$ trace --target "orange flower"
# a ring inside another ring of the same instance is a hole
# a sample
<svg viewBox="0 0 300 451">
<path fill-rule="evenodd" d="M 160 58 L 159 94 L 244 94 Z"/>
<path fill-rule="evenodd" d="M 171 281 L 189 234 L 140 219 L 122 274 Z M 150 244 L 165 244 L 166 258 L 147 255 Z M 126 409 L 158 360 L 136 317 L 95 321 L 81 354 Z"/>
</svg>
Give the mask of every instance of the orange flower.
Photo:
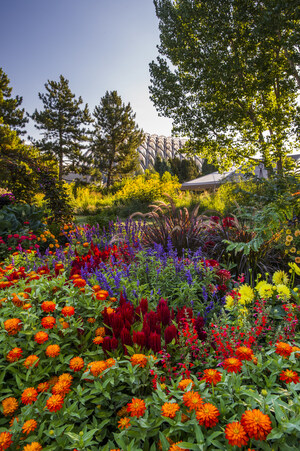
<svg viewBox="0 0 300 451">
<path fill-rule="evenodd" d="M 93 343 L 97 345 L 102 344 L 104 340 L 105 339 L 101 336 L 97 336 L 93 339 Z"/>
<path fill-rule="evenodd" d="M 134 366 L 138 365 L 139 366 L 143 368 L 147 365 L 148 360 L 146 356 L 143 354 L 133 354 L 130 360 L 131 364 Z"/>
<path fill-rule="evenodd" d="M 60 352 L 60 348 L 59 345 L 56 344 L 47 346 L 45 353 L 49 357 L 54 358 L 58 356 Z"/>
<path fill-rule="evenodd" d="M 12 443 L 13 443 L 11 439 L 12 439 L 12 434 L 8 432 L 1 432 L 0 435 L 0 450 L 3 451 L 9 448 Z"/>
<path fill-rule="evenodd" d="M 228 424 L 225 429 L 225 436 L 231 446 L 236 446 L 241 447 L 247 444 L 249 440 L 249 438 L 247 435 L 245 430 L 242 425 L 238 422 L 235 422 Z"/>
<path fill-rule="evenodd" d="M 118 428 L 122 429 L 127 428 L 131 425 L 130 423 L 130 419 L 127 417 L 123 417 L 125 418 L 121 418 L 118 423 Z"/>
<path fill-rule="evenodd" d="M 280 355 L 284 357 L 285 358 L 289 357 L 292 352 L 292 346 L 291 346 L 287 343 L 282 342 L 278 342 L 277 344 L 276 342 L 276 350 L 275 352 Z"/>
<path fill-rule="evenodd" d="M 206 403 L 202 405 L 200 409 L 196 411 L 196 417 L 198 421 L 199 425 L 204 425 L 206 428 L 213 427 L 219 422 L 218 417 L 220 413 L 216 407 L 212 404 L 210 403 Z"/>
<path fill-rule="evenodd" d="M 300 353 L 295 351 L 300 351 L 300 348 L 296 346 L 293 346 L 292 348 L 292 352 L 295 352 L 295 357 L 299 358 L 300 357 Z"/>
<path fill-rule="evenodd" d="M 52 316 L 47 316 L 43 318 L 42 317 L 41 325 L 42 323 L 42 327 L 44 327 L 46 329 L 52 329 L 56 323 L 56 319 Z"/>
<path fill-rule="evenodd" d="M 96 329 L 95 334 L 97 336 L 99 336 L 104 337 L 105 335 L 105 329 L 104 327 L 100 327 Z"/>
<path fill-rule="evenodd" d="M 5 329 L 8 333 L 8 335 L 15 335 L 21 330 L 22 326 L 22 322 L 20 319 L 16 318 L 11 318 L 13 319 L 9 319 L 4 322 L 4 327 Z"/>
<path fill-rule="evenodd" d="M 62 396 L 58 394 L 54 394 L 47 400 L 46 404 L 46 408 L 51 412 L 55 412 L 61 409 L 63 405 L 64 400 L 63 396 Z"/>
<path fill-rule="evenodd" d="M 56 304 L 54 302 L 50 301 L 44 301 L 41 305 L 41 309 L 45 312 L 53 312 L 55 310 L 56 306 Z"/>
<path fill-rule="evenodd" d="M 79 287 L 85 287 L 86 283 L 86 281 L 85 280 L 80 278 L 77 278 L 73 280 L 73 282 L 74 286 Z"/>
<path fill-rule="evenodd" d="M 40 451 L 42 450 L 42 446 L 37 442 L 33 442 L 31 443 L 26 445 L 23 449 L 23 451 Z"/>
<path fill-rule="evenodd" d="M 111 358 L 107 359 L 106 362 L 107 368 L 109 368 L 115 365 L 116 363 L 115 359 Z"/>
<path fill-rule="evenodd" d="M 194 382 L 190 379 L 185 379 L 181 380 L 178 384 L 178 389 L 183 391 L 184 390 L 185 390 L 191 383 L 193 388 L 194 386 Z"/>
<path fill-rule="evenodd" d="M 222 373 L 218 371 L 215 369 L 206 369 L 205 371 L 204 369 L 204 374 L 201 380 L 205 380 L 208 384 L 212 384 L 216 385 L 217 383 L 221 381 L 222 377 Z"/>
<path fill-rule="evenodd" d="M 70 392 L 70 384 L 69 384 L 65 381 L 60 381 L 62 382 L 58 382 L 53 386 L 52 390 L 52 394 L 55 395 L 60 395 L 63 397 L 68 393 Z"/>
<path fill-rule="evenodd" d="M 21 398 L 22 403 L 26 405 L 31 404 L 37 400 L 38 393 L 36 389 L 33 387 L 29 387 L 23 391 Z"/>
<path fill-rule="evenodd" d="M 192 410 L 196 410 L 200 409 L 203 403 L 203 401 L 198 392 L 190 391 L 189 391 L 183 394 L 183 402 L 186 407 L 191 411 Z"/>
<path fill-rule="evenodd" d="M 167 402 L 162 406 L 161 410 L 162 416 L 171 418 L 175 418 L 176 414 L 177 411 L 181 409 L 177 403 Z"/>
<path fill-rule="evenodd" d="M 44 383 L 40 383 L 37 387 L 37 391 L 40 392 L 45 392 L 49 390 L 50 386 L 48 382 L 42 382 Z"/>
<path fill-rule="evenodd" d="M 61 313 L 62 315 L 66 317 L 69 316 L 73 316 L 75 312 L 75 311 L 74 307 L 70 306 L 66 306 L 62 308 Z"/>
<path fill-rule="evenodd" d="M 69 365 L 70 369 L 76 372 L 77 372 L 82 370 L 84 366 L 84 360 L 80 357 L 75 357 L 70 360 L 70 364 Z"/>
<path fill-rule="evenodd" d="M 25 303 L 27 304 L 24 304 L 22 308 L 23 310 L 27 310 L 31 308 L 33 306 L 29 303 Z"/>
<path fill-rule="evenodd" d="M 48 334 L 46 332 L 42 331 L 35 333 L 34 339 L 38 344 L 42 344 L 48 340 L 49 338 Z"/>
<path fill-rule="evenodd" d="M 23 352 L 21 348 L 14 347 L 11 351 L 9 351 L 6 357 L 7 360 L 12 363 L 20 359 L 22 355 Z"/>
<path fill-rule="evenodd" d="M 91 374 L 95 377 L 99 376 L 107 367 L 107 365 L 105 361 L 95 361 L 88 364 L 88 368 L 90 369 Z"/>
<path fill-rule="evenodd" d="M 13 417 L 10 421 L 9 423 L 10 427 L 13 427 L 14 421 L 16 420 L 18 424 L 19 420 L 19 418 L 17 417 Z"/>
<path fill-rule="evenodd" d="M 12 397 L 7 397 L 9 398 L 6 398 L 2 401 L 3 413 L 6 417 L 7 416 L 13 415 L 13 414 L 18 408 L 18 403 L 16 398 Z"/>
<path fill-rule="evenodd" d="M 144 400 L 142 400 L 138 398 L 132 398 L 132 402 L 127 404 L 127 411 L 131 413 L 129 414 L 133 417 L 139 417 L 143 416 L 146 410 L 146 406 Z"/>
<path fill-rule="evenodd" d="M 65 382 L 70 385 L 72 384 L 73 378 L 71 374 L 67 373 L 63 373 L 63 374 L 59 376 L 58 381 L 59 382 Z"/>
<path fill-rule="evenodd" d="M 64 321 L 61 323 L 61 324 L 63 328 L 64 329 L 68 329 L 70 327 L 68 322 Z"/>
<path fill-rule="evenodd" d="M 268 415 L 263 414 L 259 409 L 255 409 L 247 411 L 242 415 L 241 419 L 241 423 L 249 437 L 258 440 L 265 440 L 267 436 L 272 430 L 271 421 Z"/>
<path fill-rule="evenodd" d="M 103 290 L 100 290 L 96 293 L 95 298 L 98 300 L 106 300 L 109 294 L 107 291 Z"/>
<path fill-rule="evenodd" d="M 182 441 L 178 441 L 180 442 L 173 443 L 169 449 L 169 451 L 181 451 L 182 449 L 181 447 L 177 446 L 178 444 L 182 443 Z"/>
<path fill-rule="evenodd" d="M 33 366 L 37 367 L 39 362 L 39 358 L 35 355 L 30 355 L 25 359 L 24 366 L 27 368 L 29 368 Z"/>
<path fill-rule="evenodd" d="M 233 372 L 237 373 L 241 371 L 242 363 L 239 359 L 232 357 L 224 360 L 223 365 L 224 369 L 225 369 L 229 372 Z"/>
<path fill-rule="evenodd" d="M 96 319 L 92 317 L 88 318 L 87 320 L 90 324 L 94 324 L 96 321 Z"/>
<path fill-rule="evenodd" d="M 300 382 L 299 380 L 299 376 L 296 372 L 289 369 L 286 370 L 281 372 L 280 376 L 280 380 L 284 381 L 287 383 L 291 383 L 291 382 L 295 383 L 295 384 Z"/>
<path fill-rule="evenodd" d="M 249 348 L 245 346 L 241 346 L 237 348 L 236 353 L 237 358 L 242 361 L 244 360 L 251 361 L 253 357 L 253 351 Z"/>
<path fill-rule="evenodd" d="M 30 419 L 23 424 L 22 429 L 23 433 L 25 433 L 27 435 L 31 432 L 35 430 L 37 426 L 37 422 L 33 419 Z"/>
</svg>

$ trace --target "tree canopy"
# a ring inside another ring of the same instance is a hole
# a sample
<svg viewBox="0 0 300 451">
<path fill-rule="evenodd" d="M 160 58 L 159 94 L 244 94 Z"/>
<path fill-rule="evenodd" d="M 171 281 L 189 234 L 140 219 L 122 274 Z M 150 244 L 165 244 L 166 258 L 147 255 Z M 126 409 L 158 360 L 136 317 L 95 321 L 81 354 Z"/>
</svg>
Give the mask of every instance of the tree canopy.
<svg viewBox="0 0 300 451">
<path fill-rule="evenodd" d="M 228 169 L 233 163 L 239 164 L 252 158 L 259 152 L 265 164 L 269 169 L 275 164 L 281 173 L 287 155 L 295 145 L 299 127 L 299 107 L 296 102 L 300 87 L 300 56 L 299 47 L 300 25 L 300 8 L 298 0 L 255 0 L 250 2 L 246 0 L 154 0 L 160 31 L 159 57 L 150 64 L 151 82 L 150 91 L 152 100 L 160 113 L 173 119 L 173 130 L 190 138 L 188 148 L 191 153 L 196 153 L 208 159 L 209 163 L 215 164 L 221 169 Z"/>
<path fill-rule="evenodd" d="M 0 67 L 0 117 L 2 117 L 3 122 L 13 129 L 19 134 L 25 133 L 24 129 L 25 125 L 28 121 L 25 115 L 25 110 L 19 108 L 22 102 L 22 97 L 18 96 L 12 98 L 12 87 L 9 86 L 10 81 L 6 73 Z"/>
<path fill-rule="evenodd" d="M 91 149 L 91 153 L 93 160 L 93 166 L 99 169 L 106 178 L 107 188 L 113 183 L 122 179 L 122 177 L 129 175 L 136 171 L 138 167 L 138 158 L 137 149 L 144 139 L 144 133 L 135 122 L 135 116 L 129 102 L 126 106 L 116 91 L 107 92 L 101 99 L 99 105 L 95 107 L 93 114 L 95 119 L 94 125 L 93 138 Z"/>
<path fill-rule="evenodd" d="M 57 160 L 59 165 L 59 181 L 62 177 L 65 163 L 71 164 L 71 169 L 76 170 L 82 156 L 82 151 L 88 139 L 86 126 L 91 122 L 87 104 L 81 109 L 83 102 L 80 96 L 77 100 L 69 87 L 69 81 L 61 75 L 59 81 L 48 81 L 45 85 L 46 93 L 39 93 L 39 97 L 43 103 L 44 110 L 40 111 L 35 110 L 31 117 L 36 122 L 35 127 L 42 132 L 43 138 L 34 143 L 41 151 L 46 153 Z"/>
</svg>

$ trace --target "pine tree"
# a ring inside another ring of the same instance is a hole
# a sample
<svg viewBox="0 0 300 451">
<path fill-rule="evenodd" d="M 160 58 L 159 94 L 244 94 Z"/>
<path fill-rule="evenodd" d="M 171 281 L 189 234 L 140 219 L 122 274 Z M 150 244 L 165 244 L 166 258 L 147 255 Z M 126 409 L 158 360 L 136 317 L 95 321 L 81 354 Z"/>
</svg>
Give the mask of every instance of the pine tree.
<svg viewBox="0 0 300 451">
<path fill-rule="evenodd" d="M 66 161 L 74 171 L 78 171 L 78 165 L 83 157 L 81 151 L 85 148 L 85 144 L 88 139 L 88 134 L 85 126 L 91 122 L 87 104 L 81 109 L 80 107 L 83 102 L 81 96 L 76 100 L 75 95 L 71 91 L 69 87 L 69 81 L 61 75 L 59 81 L 49 81 L 45 84 L 46 94 L 39 93 L 39 97 L 43 103 L 44 109 L 39 112 L 35 110 L 31 117 L 36 123 L 35 127 L 39 130 L 42 130 L 43 138 L 34 144 L 43 152 L 45 152 L 58 161 L 59 169 L 59 179 L 61 181 Z"/>
<path fill-rule="evenodd" d="M 11 95 L 12 91 L 12 87 L 9 86 L 10 81 L 8 77 L 1 67 L 0 70 L 0 116 L 2 119 L 2 123 L 7 125 L 11 128 L 15 130 L 19 135 L 26 132 L 22 130 L 28 121 L 28 120 L 25 116 L 25 110 L 19 108 L 22 102 L 22 97 L 18 96 L 17 95 L 14 99 Z"/>
<path fill-rule="evenodd" d="M 108 92 L 101 98 L 99 105 L 95 107 L 93 114 L 95 119 L 93 138 L 93 143 L 91 147 L 91 154 L 93 158 L 94 166 L 99 168 L 102 173 L 106 178 L 107 188 L 114 182 L 121 179 L 126 175 L 132 174 L 138 168 L 138 158 L 137 149 L 144 139 L 144 132 L 140 130 L 135 122 L 135 115 L 132 110 L 130 103 L 125 105 L 116 91 Z"/>
</svg>

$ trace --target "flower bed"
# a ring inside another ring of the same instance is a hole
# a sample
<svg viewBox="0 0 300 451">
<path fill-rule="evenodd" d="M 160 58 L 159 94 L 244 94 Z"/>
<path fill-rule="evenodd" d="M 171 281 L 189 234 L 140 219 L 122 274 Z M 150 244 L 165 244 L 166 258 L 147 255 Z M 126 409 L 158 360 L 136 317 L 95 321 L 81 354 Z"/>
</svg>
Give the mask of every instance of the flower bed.
<svg viewBox="0 0 300 451">
<path fill-rule="evenodd" d="M 44 254 L 33 250 L 16 253 L 0 265 L 1 346 L 0 373 L 2 413 L 0 421 L 0 449 L 42 450 L 124 450 L 144 451 L 185 449 L 196 450 L 235 449 L 299 450 L 300 429 L 299 370 L 300 347 L 299 326 L 300 309 L 299 294 L 293 278 L 300 270 L 296 264 L 291 265 L 291 275 L 278 270 L 270 280 L 258 281 L 253 288 L 245 284 L 242 277 L 237 280 L 215 260 L 204 259 L 200 253 L 187 251 L 184 257 L 178 256 L 170 244 L 167 250 L 157 247 L 145 251 L 139 241 L 140 231 L 139 224 L 113 225 L 110 232 L 103 234 L 96 228 L 80 228 L 66 227 L 63 237 L 69 244 L 64 248 L 48 248 Z"/>
</svg>

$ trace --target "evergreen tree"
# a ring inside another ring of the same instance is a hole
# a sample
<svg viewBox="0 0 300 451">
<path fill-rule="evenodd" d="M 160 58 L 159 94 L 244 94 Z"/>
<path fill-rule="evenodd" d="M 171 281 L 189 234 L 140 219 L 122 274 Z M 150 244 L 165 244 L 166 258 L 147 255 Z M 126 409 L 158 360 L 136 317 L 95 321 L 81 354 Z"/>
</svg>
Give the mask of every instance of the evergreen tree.
<svg viewBox="0 0 300 451">
<path fill-rule="evenodd" d="M 178 178 L 180 183 L 186 182 L 187 181 L 192 180 L 200 176 L 200 172 L 199 169 L 194 160 L 183 158 L 185 159 L 181 159 L 178 157 L 173 157 L 175 158 L 169 160 L 172 175 L 177 175 Z"/>
<path fill-rule="evenodd" d="M 160 35 L 159 58 L 150 64 L 151 82 L 151 98 L 161 114 L 173 119 L 173 130 L 190 138 L 188 148 L 190 152 L 200 155 L 225 171 L 234 164 L 239 165 L 248 160 L 255 164 L 260 162 L 253 157 L 259 152 L 266 167 L 271 171 L 275 163 L 280 174 L 293 144 L 297 142 L 297 137 L 300 133 L 299 106 L 296 99 L 300 89 L 300 63 L 299 40 L 300 27 L 299 0 L 255 0 L 251 1 L 241 0 L 153 0 L 159 20 Z"/>
<path fill-rule="evenodd" d="M 0 118 L 2 118 L 2 123 L 7 125 L 16 131 L 20 135 L 26 132 L 22 130 L 28 121 L 28 120 L 25 116 L 25 110 L 19 108 L 22 102 L 22 97 L 16 96 L 14 99 L 11 95 L 12 91 L 12 87 L 9 86 L 10 81 L 8 77 L 1 67 L 0 70 Z"/>
<path fill-rule="evenodd" d="M 130 103 L 125 105 L 116 91 L 108 92 L 101 98 L 99 105 L 95 107 L 93 114 L 95 118 L 93 136 L 93 140 L 90 153 L 93 159 L 93 166 L 99 169 L 106 178 L 107 188 L 116 181 L 121 180 L 123 176 L 129 175 L 134 173 L 138 166 L 138 156 L 137 149 L 144 139 L 144 132 L 140 130 L 135 122 L 135 115 L 132 110 Z"/>
<path fill-rule="evenodd" d="M 42 132 L 43 138 L 35 143 L 40 150 L 55 158 L 58 162 L 59 168 L 59 180 L 62 180 L 65 163 L 70 164 L 69 168 L 75 171 L 79 170 L 78 166 L 81 160 L 83 160 L 82 151 L 88 138 L 87 130 L 85 126 L 91 122 L 87 104 L 81 110 L 81 106 L 83 102 L 80 96 L 77 100 L 69 87 L 69 81 L 61 75 L 59 81 L 48 81 L 45 85 L 46 93 L 39 93 L 39 97 L 43 103 L 44 109 L 39 112 L 35 110 L 31 117 L 36 122 L 35 127 Z"/>
<path fill-rule="evenodd" d="M 160 156 L 158 154 L 155 159 L 154 165 L 153 167 L 155 171 L 159 173 L 160 177 L 161 176 L 166 172 L 168 172 L 172 174 L 173 175 L 170 164 L 169 165 L 169 160 L 162 160 Z"/>
</svg>

